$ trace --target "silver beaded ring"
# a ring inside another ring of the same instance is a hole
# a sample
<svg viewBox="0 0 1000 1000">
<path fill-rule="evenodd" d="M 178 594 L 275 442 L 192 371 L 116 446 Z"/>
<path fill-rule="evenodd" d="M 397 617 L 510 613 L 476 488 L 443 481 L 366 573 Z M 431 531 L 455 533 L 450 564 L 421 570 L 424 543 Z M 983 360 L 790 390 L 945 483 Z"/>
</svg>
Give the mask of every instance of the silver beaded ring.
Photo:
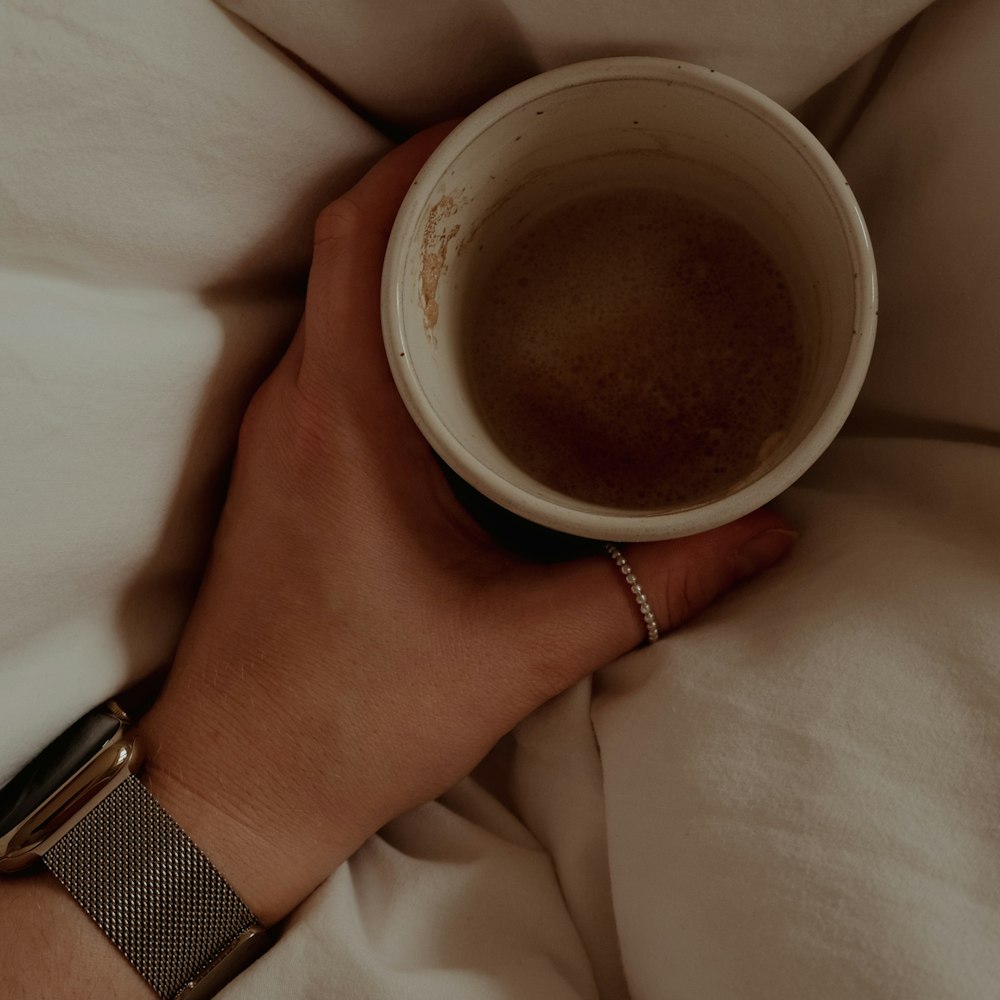
<svg viewBox="0 0 1000 1000">
<path fill-rule="evenodd" d="M 640 613 L 647 630 L 649 644 L 656 642 L 659 637 L 659 630 L 653 613 L 647 598 L 630 565 L 617 547 L 610 543 L 605 543 L 605 549 L 618 567 L 638 605 Z"/>
</svg>

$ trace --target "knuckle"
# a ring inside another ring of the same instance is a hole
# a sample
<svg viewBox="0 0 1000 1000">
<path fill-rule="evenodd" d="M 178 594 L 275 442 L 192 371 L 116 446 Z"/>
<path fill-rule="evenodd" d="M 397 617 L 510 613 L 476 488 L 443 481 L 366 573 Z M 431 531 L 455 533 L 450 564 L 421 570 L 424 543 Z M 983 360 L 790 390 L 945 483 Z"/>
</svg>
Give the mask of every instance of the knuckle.
<svg viewBox="0 0 1000 1000">
<path fill-rule="evenodd" d="M 294 387 L 279 387 L 268 381 L 255 395 L 244 413 L 239 430 L 237 452 L 245 458 L 250 456 L 263 461 L 273 470 L 280 469 L 285 475 L 297 470 L 315 468 L 323 459 L 329 447 L 330 438 L 328 422 L 323 411 Z"/>
<path fill-rule="evenodd" d="M 365 214 L 362 207 L 351 194 L 347 193 L 326 206 L 318 216 L 314 229 L 314 248 L 330 245 L 336 245 L 349 241 L 365 226 Z"/>
<path fill-rule="evenodd" d="M 266 382 L 252 397 L 244 412 L 239 426 L 238 437 L 239 446 L 244 449 L 254 447 L 257 441 L 261 439 L 267 430 L 269 421 L 268 416 L 267 386 Z"/>
</svg>

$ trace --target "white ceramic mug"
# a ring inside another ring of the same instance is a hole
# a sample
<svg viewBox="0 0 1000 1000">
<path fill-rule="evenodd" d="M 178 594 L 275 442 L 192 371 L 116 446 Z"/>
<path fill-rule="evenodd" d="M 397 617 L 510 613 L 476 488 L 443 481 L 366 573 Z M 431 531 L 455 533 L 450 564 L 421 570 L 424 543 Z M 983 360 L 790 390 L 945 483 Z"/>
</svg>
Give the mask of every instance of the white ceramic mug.
<svg viewBox="0 0 1000 1000">
<path fill-rule="evenodd" d="M 382 317 L 387 354 L 396 384 L 411 415 L 435 451 L 470 485 L 511 511 L 546 526 L 585 537 L 637 541 L 693 534 L 731 521 L 773 499 L 796 480 L 828 447 L 852 408 L 866 374 L 875 334 L 877 294 L 874 260 L 863 218 L 845 179 L 819 142 L 789 113 L 757 91 L 709 69 L 657 58 L 623 57 L 581 63 L 542 74 L 504 92 L 465 119 L 429 158 L 404 200 L 391 234 L 383 272 Z M 789 284 L 799 318 L 804 357 L 802 384 L 781 443 L 747 476 L 710 500 L 676 510 L 623 510 L 581 501 L 546 486 L 517 466 L 494 442 L 470 398 L 463 362 L 463 308 L 469 285 L 485 273 L 512 235 L 558 202 L 602 190 L 660 187 L 707 202 L 744 225 L 775 260 Z"/>
</svg>

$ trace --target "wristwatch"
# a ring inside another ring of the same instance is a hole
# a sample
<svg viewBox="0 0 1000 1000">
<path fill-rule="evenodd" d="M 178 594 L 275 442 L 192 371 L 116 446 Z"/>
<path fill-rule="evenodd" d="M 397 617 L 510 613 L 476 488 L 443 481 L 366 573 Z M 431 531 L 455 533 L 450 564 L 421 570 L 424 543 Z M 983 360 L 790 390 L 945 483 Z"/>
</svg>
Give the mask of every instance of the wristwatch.
<svg viewBox="0 0 1000 1000">
<path fill-rule="evenodd" d="M 114 700 L 87 713 L 30 762 L 0 791 L 0 873 L 24 871 L 41 861 L 76 899 L 163 1000 L 202 1000 L 212 996 L 268 948 L 269 934 L 213 865 L 170 817 L 138 777 L 145 756 L 136 731 L 122 708 Z"/>
</svg>

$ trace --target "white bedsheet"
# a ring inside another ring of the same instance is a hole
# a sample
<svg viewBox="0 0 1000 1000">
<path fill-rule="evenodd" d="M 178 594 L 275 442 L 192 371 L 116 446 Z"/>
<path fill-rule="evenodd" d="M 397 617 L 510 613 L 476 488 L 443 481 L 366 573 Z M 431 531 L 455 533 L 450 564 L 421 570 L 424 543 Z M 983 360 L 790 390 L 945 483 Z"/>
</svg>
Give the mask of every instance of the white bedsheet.
<svg viewBox="0 0 1000 1000">
<path fill-rule="evenodd" d="M 482 769 L 444 797 L 389 824 L 292 916 L 276 948 L 225 992 L 230 997 L 463 998 L 878 998 L 990 1000 L 1000 994 L 1000 336 L 1000 4 L 980 0 L 850 0 L 631 0 L 443 0 L 429 8 L 396 0 L 231 0 L 227 10 L 202 0 L 7 0 L 0 24 L 0 782 L 78 714 L 168 659 L 197 581 L 241 407 L 294 326 L 314 214 L 390 144 L 387 135 L 469 109 L 504 85 L 539 69 L 597 55 L 638 52 L 690 59 L 742 78 L 799 111 L 836 154 L 866 211 L 880 268 L 881 314 L 875 360 L 855 418 L 817 467 L 778 502 L 803 534 L 789 561 L 654 648 L 635 652 L 543 708 L 503 741 Z"/>
</svg>

